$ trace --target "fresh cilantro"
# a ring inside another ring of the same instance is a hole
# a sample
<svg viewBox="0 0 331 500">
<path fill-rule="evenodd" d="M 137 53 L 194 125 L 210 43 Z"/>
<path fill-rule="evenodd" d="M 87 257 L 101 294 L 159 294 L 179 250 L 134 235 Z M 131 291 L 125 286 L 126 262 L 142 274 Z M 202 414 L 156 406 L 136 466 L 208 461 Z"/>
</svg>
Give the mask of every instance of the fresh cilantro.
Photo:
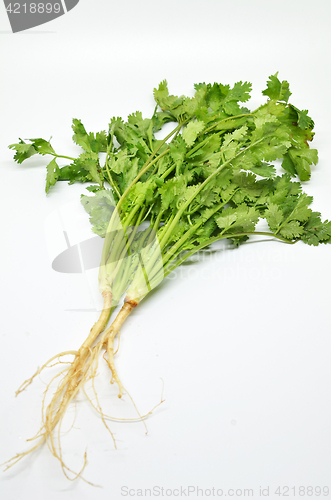
<svg viewBox="0 0 331 500">
<path fill-rule="evenodd" d="M 234 84 L 196 83 L 193 97 L 171 95 L 165 79 L 154 91 L 156 105 L 152 117 L 146 118 L 139 112 L 131 113 L 126 121 L 117 117 L 110 120 L 107 132 L 87 133 L 80 119 L 73 119 L 73 142 L 84 150 L 76 158 L 58 154 L 48 141 L 40 138 L 17 142 L 9 147 L 15 151 L 14 159 L 20 164 L 36 154 L 50 157 L 46 167 L 46 192 L 59 181 L 85 182 L 90 195 L 82 196 L 81 201 L 90 218 L 93 231 L 104 239 L 99 276 L 99 287 L 105 299 L 104 310 L 67 371 L 45 412 L 41 442 L 49 441 L 51 450 L 65 468 L 61 455 L 53 440 L 54 427 L 61 420 L 69 402 L 84 383 L 95 376 L 99 352 L 106 348 L 105 357 L 112 371 L 112 381 L 117 381 L 120 397 L 123 389 L 115 368 L 113 341 L 131 310 L 167 276 L 190 257 L 221 239 L 228 239 L 235 248 L 248 240 L 252 235 L 273 238 L 287 243 L 302 242 L 313 246 L 331 242 L 331 221 L 322 221 L 320 214 L 312 210 L 312 197 L 303 192 L 301 183 L 311 178 L 311 166 L 319 161 L 317 151 L 308 147 L 314 135 L 314 124 L 306 109 L 302 111 L 289 102 L 291 95 L 288 82 L 279 80 L 278 73 L 270 76 L 263 94 L 268 100 L 252 111 L 243 106 L 250 98 L 251 83 L 240 81 Z M 109 314 L 124 295 L 124 304 L 111 327 L 106 329 Z M 174 121 L 173 130 L 162 138 L 163 126 Z M 274 163 L 278 159 L 284 173 L 277 175 Z M 69 160 L 69 164 L 59 168 L 59 158 Z M 260 231 L 264 224 L 269 230 Z M 17 462 L 25 453 L 15 458 Z"/>
<path fill-rule="evenodd" d="M 248 234 L 253 233 L 258 220 L 265 218 L 273 236 L 289 241 L 300 239 L 306 243 L 315 245 L 329 240 L 329 223 L 321 221 L 318 214 L 310 209 L 312 198 L 302 193 L 301 181 L 308 181 L 311 175 L 311 165 L 316 165 L 318 160 L 317 151 L 308 146 L 314 135 L 314 123 L 306 110 L 301 110 L 288 101 L 291 96 L 288 81 L 279 79 L 277 73 L 270 76 L 262 93 L 269 100 L 252 112 L 242 105 L 250 99 L 251 83 L 240 81 L 234 84 L 196 83 L 194 97 L 172 95 L 169 91 L 167 81 L 163 80 L 154 90 L 156 106 L 151 118 L 145 118 L 139 110 L 129 115 L 127 121 L 117 117 L 111 119 L 107 132 L 88 133 L 80 120 L 73 119 L 73 141 L 83 149 L 83 153 L 74 158 L 57 154 L 49 142 L 41 138 L 18 142 L 10 146 L 15 152 L 15 159 L 19 164 L 36 154 L 54 156 L 47 166 L 46 192 L 60 180 L 89 183 L 88 189 L 95 196 L 81 198 L 90 215 L 94 231 L 105 237 L 107 220 L 112 216 L 114 203 L 118 203 L 121 220 L 134 224 L 146 220 L 153 226 L 160 239 L 164 265 L 169 270 L 186 255 L 218 238 L 227 237 L 236 245 L 246 241 Z M 177 123 L 172 132 L 162 141 L 154 136 L 170 121 Z M 285 174 L 276 176 L 275 160 L 280 160 Z M 68 158 L 71 162 L 63 167 L 58 167 L 57 158 Z M 101 161 L 100 153 L 106 153 L 106 159 Z"/>
</svg>

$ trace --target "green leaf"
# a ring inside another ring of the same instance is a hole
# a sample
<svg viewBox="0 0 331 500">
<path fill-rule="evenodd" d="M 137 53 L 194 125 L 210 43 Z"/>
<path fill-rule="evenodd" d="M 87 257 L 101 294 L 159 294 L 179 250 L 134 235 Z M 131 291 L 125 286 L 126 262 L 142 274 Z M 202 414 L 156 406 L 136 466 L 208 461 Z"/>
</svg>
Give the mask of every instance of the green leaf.
<svg viewBox="0 0 331 500">
<path fill-rule="evenodd" d="M 65 181 L 69 181 L 69 184 L 72 184 L 76 182 L 84 182 L 91 181 L 88 171 L 84 168 L 83 168 L 81 163 L 74 162 L 69 165 L 59 168 L 59 175 L 58 180 Z"/>
<path fill-rule="evenodd" d="M 235 232 L 249 232 L 253 231 L 256 224 L 260 216 L 259 212 L 253 207 L 249 207 L 245 204 L 241 204 L 234 208 L 230 207 L 224 209 L 221 215 L 215 218 L 217 224 L 220 229 L 223 229 L 222 234 L 223 234 L 229 231 L 232 233 Z"/>
<path fill-rule="evenodd" d="M 197 143 L 186 155 L 189 159 L 190 164 L 193 166 L 197 166 L 201 167 L 212 158 L 213 158 L 216 151 L 219 152 L 221 142 L 221 138 L 217 134 L 213 134 L 206 139 L 208 140 L 203 140 Z"/>
<path fill-rule="evenodd" d="M 274 203 L 270 203 L 267 210 L 264 212 L 264 216 L 266 219 L 271 230 L 275 232 L 279 227 L 283 221 L 284 217 L 282 210 L 275 204 Z"/>
<path fill-rule="evenodd" d="M 45 189 L 46 193 L 48 193 L 51 186 L 54 186 L 59 178 L 59 168 L 57 164 L 55 159 L 53 159 L 47 166 L 46 185 Z"/>
<path fill-rule="evenodd" d="M 272 186 L 270 190 L 268 199 L 270 203 L 273 203 L 280 206 L 288 199 L 290 195 L 297 196 L 301 191 L 301 184 L 298 182 L 292 182 L 289 175 L 283 174 L 282 176 L 278 176 L 273 179 Z"/>
<path fill-rule="evenodd" d="M 281 164 L 286 171 L 287 168 L 290 173 L 294 170 L 299 177 L 300 181 L 309 181 L 311 174 L 311 165 L 314 164 L 316 165 L 318 161 L 318 154 L 316 149 L 304 148 L 290 148 L 288 151 L 288 157 L 285 161 L 285 165 Z"/>
<path fill-rule="evenodd" d="M 262 163 L 255 166 L 251 167 L 251 171 L 260 176 L 270 178 L 275 176 L 276 172 L 276 170 L 274 166 L 269 164 L 265 162 L 262 162 Z"/>
<path fill-rule="evenodd" d="M 181 172 L 181 168 L 184 161 L 187 150 L 185 143 L 185 142 L 182 137 L 182 136 L 179 135 L 174 142 L 172 142 L 169 146 L 170 152 L 170 156 L 175 163 L 176 165 L 176 175 L 179 175 Z"/>
<path fill-rule="evenodd" d="M 55 155 L 55 152 L 49 141 L 47 141 L 41 138 L 36 138 L 38 139 L 29 139 L 34 147 L 38 153 L 42 155 L 51 154 Z"/>
<path fill-rule="evenodd" d="M 37 151 L 33 146 L 33 145 L 27 143 L 21 139 L 19 143 L 12 144 L 8 146 L 11 149 L 15 150 L 16 152 L 14 156 L 14 160 L 18 163 L 20 164 L 28 158 L 37 153 Z"/>
<path fill-rule="evenodd" d="M 220 197 L 220 187 L 216 184 L 218 184 L 216 179 L 215 178 L 215 182 L 211 182 L 209 183 L 201 190 L 196 199 L 199 204 L 199 205 L 203 206 L 210 207 L 214 205 L 219 201 Z M 191 189 L 191 194 L 193 194 L 196 189 L 196 186 L 190 186 L 190 187 L 186 189 Z"/>
<path fill-rule="evenodd" d="M 236 221 L 237 219 L 237 215 L 234 209 L 232 208 L 228 208 L 223 211 L 221 215 L 216 218 L 215 220 L 219 228 L 224 230 L 224 232 L 228 230 Z"/>
<path fill-rule="evenodd" d="M 100 131 L 102 132 L 97 132 L 95 135 L 95 142 L 96 143 L 92 142 L 92 150 L 97 153 L 100 152 L 106 152 L 107 150 L 107 138 L 106 131 Z"/>
<path fill-rule="evenodd" d="M 170 207 L 175 210 L 177 209 L 177 205 L 179 201 L 183 199 L 186 188 L 186 183 L 187 185 L 186 179 L 184 175 L 179 175 L 167 181 L 160 187 L 158 191 L 161 196 L 162 204 L 162 210 L 166 210 Z"/>
<path fill-rule="evenodd" d="M 84 126 L 81 121 L 80 119 L 73 119 L 72 129 L 74 130 L 73 140 L 76 144 L 80 146 L 87 152 L 92 152 L 92 151 L 89 138 Z"/>
<path fill-rule="evenodd" d="M 168 98 L 169 94 L 167 81 L 166 80 L 162 80 L 164 81 L 161 81 L 158 88 L 154 88 L 153 94 L 156 101 L 159 104 Z"/>
<path fill-rule="evenodd" d="M 81 168 L 88 172 L 90 180 L 97 183 L 102 187 L 104 179 L 100 167 L 98 155 L 92 152 L 90 153 L 83 153 L 76 159 L 74 163 Z"/>
<path fill-rule="evenodd" d="M 197 110 L 198 110 L 200 97 L 196 92 L 196 94 L 194 98 L 184 98 L 183 105 L 183 109 L 187 117 L 194 117 Z"/>
<path fill-rule="evenodd" d="M 130 160 L 127 149 L 123 149 L 119 151 L 117 155 L 113 155 L 110 159 L 108 165 L 110 170 L 115 173 L 118 174 L 125 172 Z"/>
<path fill-rule="evenodd" d="M 236 190 L 231 200 L 238 205 L 242 203 L 255 202 L 261 195 L 263 191 L 263 187 L 256 181 L 256 177 L 253 173 L 249 172 L 236 172 L 233 176 L 232 185 Z"/>
<path fill-rule="evenodd" d="M 91 186 L 87 186 L 86 188 L 89 192 L 96 193 L 101 190 L 103 190 L 103 188 L 101 186 L 97 185 L 89 185 Z"/>
<path fill-rule="evenodd" d="M 147 118 L 148 119 L 144 119 L 141 112 L 140 111 L 136 111 L 136 112 L 128 116 L 128 123 L 134 126 L 139 132 L 139 133 L 145 137 L 147 137 L 148 133 L 151 123 L 151 119 Z"/>
<path fill-rule="evenodd" d="M 83 206 L 86 211 L 90 216 L 90 223 L 92 224 L 92 228 L 93 232 L 104 238 L 106 235 L 108 226 L 113 212 L 116 205 L 113 195 L 111 190 L 103 189 L 96 192 L 94 196 L 90 196 L 84 195 L 81 196 L 81 202 Z"/>
<path fill-rule="evenodd" d="M 281 228 L 279 232 L 284 238 L 289 239 L 300 238 L 304 231 L 304 229 L 297 220 L 293 220 L 292 221 L 286 222 Z"/>
<path fill-rule="evenodd" d="M 257 112 L 254 119 L 255 129 L 252 134 L 251 140 L 254 142 L 264 137 L 275 133 L 278 128 L 279 128 L 280 124 L 277 117 L 273 115 L 261 113 Z"/>
<path fill-rule="evenodd" d="M 325 223 L 321 221 L 320 212 L 312 212 L 312 213 L 308 221 L 304 227 L 304 232 L 301 237 L 303 242 L 307 243 L 307 244 L 316 246 L 320 243 L 331 243 L 331 221 L 326 220 Z"/>
<path fill-rule="evenodd" d="M 182 136 L 187 146 L 192 146 L 194 143 L 199 133 L 203 130 L 205 126 L 204 122 L 200 121 L 192 121 L 187 124 L 187 126 L 183 129 Z"/>
<path fill-rule="evenodd" d="M 73 140 L 76 144 L 82 147 L 85 151 L 89 153 L 94 152 L 94 153 L 105 152 L 107 151 L 107 139 L 105 131 L 99 132 L 95 135 L 92 133 L 87 133 L 83 124 L 80 119 L 73 119 L 72 129 L 74 130 Z"/>
<path fill-rule="evenodd" d="M 230 89 L 225 98 L 223 104 L 223 108 L 225 112 L 229 115 L 239 115 L 242 111 L 238 103 L 241 102 L 247 102 L 250 98 L 250 92 L 252 88 L 251 84 L 247 82 L 238 82 L 234 84 L 233 89 Z"/>
<path fill-rule="evenodd" d="M 91 152 L 89 153 L 83 153 L 76 159 L 70 164 L 66 166 L 59 169 L 58 176 L 58 180 L 69 181 L 70 185 L 76 182 L 94 182 L 98 183 L 101 188 L 103 185 L 104 179 L 100 165 L 98 155 L 95 153 Z"/>
<path fill-rule="evenodd" d="M 299 238 L 304 233 L 304 224 L 308 221 L 312 214 L 312 210 L 308 207 L 314 199 L 304 193 L 301 194 L 295 191 L 295 183 L 291 183 L 288 180 L 287 191 L 277 205 L 273 202 L 269 202 L 267 210 L 265 210 L 264 215 L 272 231 L 278 232 L 287 239 Z M 294 184 L 294 190 L 290 188 L 292 184 Z M 268 199 L 273 198 L 271 195 Z"/>
<path fill-rule="evenodd" d="M 18 163 L 22 163 L 26 159 L 35 154 L 38 153 L 42 155 L 50 154 L 55 155 L 55 152 L 49 141 L 47 141 L 41 138 L 34 139 L 28 139 L 31 144 L 27 143 L 21 139 L 19 143 L 10 145 L 9 148 L 16 150 L 16 154 L 15 154 L 14 158 Z"/>
<path fill-rule="evenodd" d="M 297 108 L 291 105 L 287 105 L 284 111 L 283 115 L 279 117 L 279 121 L 285 126 L 289 133 L 290 139 L 292 146 L 300 148 L 307 148 L 309 141 L 312 141 L 314 134 L 312 131 L 313 125 L 314 127 L 314 123 L 312 120 L 309 127 L 304 129 L 298 125 L 298 110 L 296 111 Z"/>
<path fill-rule="evenodd" d="M 215 220 L 211 217 L 205 224 L 198 229 L 197 228 L 196 235 L 197 235 L 196 242 L 199 244 L 203 243 L 209 239 L 217 227 Z"/>
<path fill-rule="evenodd" d="M 228 130 L 236 128 L 246 124 L 249 119 L 249 115 L 246 119 L 246 117 L 242 117 L 238 118 L 234 117 L 233 119 L 226 119 L 220 120 L 218 123 L 218 119 L 215 123 L 214 131 Z"/>
<path fill-rule="evenodd" d="M 297 175 L 297 173 L 295 165 L 287 151 L 284 155 L 282 163 L 282 168 L 292 176 L 294 176 L 293 177 Z"/>
<path fill-rule="evenodd" d="M 302 110 L 302 111 L 297 108 L 292 104 L 289 106 L 296 112 L 297 116 L 297 120 L 298 126 L 302 129 L 313 129 L 314 127 L 314 121 L 308 115 L 308 110 Z"/>
<path fill-rule="evenodd" d="M 225 99 L 225 102 L 228 103 L 231 101 L 240 102 L 245 102 L 249 100 L 250 98 L 250 93 L 252 89 L 252 84 L 248 82 L 244 82 L 240 81 L 236 83 L 235 83 L 233 87 L 228 93 Z"/>
<path fill-rule="evenodd" d="M 312 212 L 313 211 L 307 207 L 313 202 L 313 197 L 309 196 L 308 197 L 305 193 L 301 193 L 297 198 L 295 202 L 290 200 L 290 202 L 288 205 L 291 211 L 289 215 L 287 215 L 287 220 L 294 220 L 304 222 L 308 220 Z M 293 207 L 292 203 L 295 203 Z M 287 207 L 286 203 L 284 207 Z"/>
<path fill-rule="evenodd" d="M 278 78 L 278 72 L 274 75 L 270 76 L 267 82 L 267 88 L 261 94 L 268 96 L 270 99 L 280 101 L 287 102 L 291 94 L 288 82 L 285 80 L 281 82 Z"/>
<path fill-rule="evenodd" d="M 172 95 L 170 95 L 168 90 L 167 81 L 163 80 L 159 85 L 158 89 L 154 88 L 154 96 L 155 100 L 162 110 L 163 111 L 168 111 L 177 119 L 186 112 L 183 106 L 183 102 L 184 98 Z"/>
</svg>

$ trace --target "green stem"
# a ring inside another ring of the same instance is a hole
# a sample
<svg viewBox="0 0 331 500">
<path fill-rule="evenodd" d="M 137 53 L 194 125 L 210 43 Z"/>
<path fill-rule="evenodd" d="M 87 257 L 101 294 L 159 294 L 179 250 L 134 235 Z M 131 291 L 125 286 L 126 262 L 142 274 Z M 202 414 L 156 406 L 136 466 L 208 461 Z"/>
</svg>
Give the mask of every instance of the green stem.
<svg viewBox="0 0 331 500">
<path fill-rule="evenodd" d="M 128 258 L 124 258 L 126 253 L 130 254 L 130 246 L 136 234 L 138 227 L 140 224 L 145 211 L 145 207 L 136 206 L 134 211 L 131 212 L 127 218 L 125 223 L 116 234 L 114 244 L 108 257 L 105 266 L 100 268 L 100 273 L 99 277 L 107 280 L 108 285 L 111 289 L 116 280 L 116 289 L 121 291 L 121 295 L 124 291 L 127 277 L 131 264 L 131 260 Z M 132 223 L 133 229 L 130 235 L 126 235 L 126 229 L 130 223 Z M 141 208 L 139 215 L 136 217 L 137 211 Z M 112 259 L 111 262 L 108 262 L 110 255 Z"/>
<path fill-rule="evenodd" d="M 185 156 L 187 158 L 188 158 L 193 155 L 196 151 L 203 147 L 211 138 L 218 135 L 222 135 L 225 131 L 226 130 L 221 130 L 220 132 L 216 133 L 213 135 L 209 136 L 187 152 Z"/>
<path fill-rule="evenodd" d="M 162 147 L 170 137 L 176 133 L 182 127 L 185 122 L 180 122 L 177 127 L 164 138 L 149 157 L 142 168 L 139 172 L 135 178 L 126 189 L 120 199 L 117 205 L 117 211 L 120 208 L 126 196 L 132 188 L 150 167 L 170 150 L 168 149 L 153 160 L 153 159 L 157 153 Z"/>
<path fill-rule="evenodd" d="M 120 230 L 116 234 L 114 244 L 111 249 L 106 260 L 106 264 L 111 256 L 114 262 L 120 260 L 119 254 L 121 254 L 123 249 L 126 245 L 125 240 L 127 238 L 126 234 L 126 230 L 132 222 L 136 215 L 138 211 L 141 207 L 137 204 L 131 211 L 128 215 L 126 219 L 122 222 Z M 122 238 L 119 237 L 119 234 L 123 234 Z M 136 226 L 135 221 L 131 225 Z M 138 218 L 139 221 L 139 215 Z"/>
<path fill-rule="evenodd" d="M 48 153 L 50 154 L 57 158 L 61 158 L 68 159 L 72 161 L 74 161 L 77 159 L 69 156 L 64 155 L 60 155 L 53 153 Z"/>
<path fill-rule="evenodd" d="M 162 249 L 165 245 L 162 247 L 163 240 L 165 236 L 166 236 L 168 232 L 168 228 L 173 225 L 172 224 L 172 223 L 175 217 L 174 214 L 171 214 L 171 215 L 165 224 L 162 229 L 163 229 L 163 233 L 159 239 L 159 243 Z"/>
<path fill-rule="evenodd" d="M 164 212 L 160 209 L 159 213 L 154 224 L 153 228 L 155 232 L 157 232 L 163 213 Z"/>
<path fill-rule="evenodd" d="M 122 246 L 120 254 L 119 261 L 121 261 L 124 259 L 126 252 L 129 256 L 130 254 L 130 247 L 135 236 L 142 219 L 145 211 L 145 207 L 143 207 L 140 212 L 138 217 L 133 226 L 133 229 L 129 237 L 125 234 L 125 238 L 124 243 Z"/>
<path fill-rule="evenodd" d="M 218 210 L 226 205 L 231 199 L 238 190 L 237 188 L 231 195 L 227 200 L 219 204 L 211 211 L 206 219 L 202 219 L 190 228 L 167 252 L 163 259 L 164 266 L 171 258 L 181 247 L 197 229 L 214 215 Z"/>
<path fill-rule="evenodd" d="M 163 157 L 164 156 L 169 153 L 170 149 L 171 148 L 167 148 L 165 151 L 158 156 L 148 165 L 148 169 L 147 170 L 153 165 L 159 161 L 159 159 Z M 151 176 L 157 172 L 158 166 L 156 166 L 156 167 L 152 173 Z"/>
<path fill-rule="evenodd" d="M 160 143 L 149 157 L 140 171 L 124 192 L 119 200 L 110 220 L 108 226 L 102 253 L 100 267 L 99 277 L 100 287 L 101 291 L 109 289 L 109 284 L 107 281 L 107 272 L 106 263 L 108 256 L 111 244 L 111 234 L 116 216 L 119 218 L 120 208 L 124 200 L 131 189 L 138 181 L 141 177 L 150 167 L 154 163 L 162 156 L 160 154 L 155 160 L 154 158 L 157 153 L 167 141 L 171 137 L 178 132 L 186 121 L 179 123 Z M 165 151 L 162 155 L 167 153 Z"/>
<path fill-rule="evenodd" d="M 203 130 L 199 135 L 203 135 L 211 130 L 220 124 L 227 121 L 248 116 L 253 116 L 254 114 L 259 108 L 256 108 L 258 109 L 250 113 L 246 113 L 238 115 L 228 117 L 217 122 L 212 125 L 208 128 Z"/>
<path fill-rule="evenodd" d="M 276 238 L 285 243 L 289 244 L 293 244 L 297 242 L 297 240 L 291 241 L 279 236 L 274 233 L 270 232 L 252 231 L 254 232 L 242 232 L 238 233 L 221 235 L 216 236 L 197 246 L 193 249 L 187 252 L 184 256 L 177 260 L 171 265 L 167 267 L 164 273 L 164 277 L 168 276 L 171 272 L 184 262 L 184 261 L 195 253 L 204 248 L 219 240 L 229 238 L 233 238 L 245 236 L 255 235 L 266 236 Z M 174 257 L 175 258 L 179 256 L 180 252 Z"/>
<path fill-rule="evenodd" d="M 176 164 L 174 163 L 159 177 L 164 179 L 176 168 Z"/>
<path fill-rule="evenodd" d="M 180 129 L 180 127 L 176 132 L 169 144 L 170 144 L 175 140 L 179 133 Z M 158 169 L 158 168 L 157 164 L 155 168 L 153 171 L 150 175 L 150 177 L 156 173 Z M 170 150 L 169 148 L 165 153 L 165 154 L 169 152 Z M 161 157 L 161 155 L 159 155 L 158 159 L 162 158 Z M 184 121 L 182 124 L 183 125 Z"/>
<path fill-rule="evenodd" d="M 119 198 L 121 197 L 121 195 L 112 177 L 109 169 L 108 162 L 110 152 L 112 145 L 112 136 L 111 138 L 111 142 L 108 144 L 107 149 L 106 159 L 105 162 L 105 166 L 109 180 L 109 182 L 111 186 L 114 190 Z"/>
</svg>

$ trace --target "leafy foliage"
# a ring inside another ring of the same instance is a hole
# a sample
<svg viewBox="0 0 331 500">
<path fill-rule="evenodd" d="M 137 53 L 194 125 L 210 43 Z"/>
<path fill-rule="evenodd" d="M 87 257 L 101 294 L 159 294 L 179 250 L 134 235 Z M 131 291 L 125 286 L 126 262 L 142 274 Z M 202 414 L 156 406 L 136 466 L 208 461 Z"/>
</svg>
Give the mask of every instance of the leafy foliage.
<svg viewBox="0 0 331 500">
<path fill-rule="evenodd" d="M 107 132 L 87 133 L 80 119 L 73 119 L 73 141 L 84 150 L 75 158 L 58 155 L 49 142 L 41 138 L 18 142 L 9 147 L 15 151 L 14 158 L 19 164 L 36 154 L 54 156 L 47 166 L 46 192 L 58 181 L 86 182 L 91 195 L 82 197 L 82 202 L 89 215 L 94 232 L 105 238 L 104 264 L 108 274 L 102 279 L 109 284 L 114 278 L 114 268 L 106 261 L 111 252 L 118 252 L 112 259 L 116 263 L 132 235 L 133 248 L 149 248 L 152 232 L 162 256 L 165 275 L 193 253 L 219 239 L 228 238 L 237 246 L 245 241 L 255 230 L 258 221 L 264 218 L 271 231 L 263 233 L 290 243 L 299 239 L 310 245 L 331 242 L 331 222 L 322 221 L 319 213 L 311 210 L 312 198 L 303 193 L 300 181 L 308 181 L 311 175 L 311 165 L 317 165 L 318 152 L 308 146 L 314 135 L 314 123 L 306 110 L 300 110 L 289 102 L 291 95 L 288 82 L 279 80 L 277 73 L 269 77 L 266 88 L 262 93 L 268 100 L 252 112 L 242 105 L 250 99 L 251 83 L 239 81 L 233 85 L 202 83 L 196 84 L 193 97 L 170 95 L 166 79 L 154 90 L 156 107 L 151 118 L 144 118 L 141 112 L 132 113 L 126 121 L 117 117 L 111 119 Z M 116 210 L 127 235 L 115 244 L 109 240 L 116 203 Z M 154 135 L 169 122 L 174 122 L 174 130 L 162 141 Z M 138 246 L 134 228 L 143 222 L 149 225 L 149 233 L 141 232 Z M 154 250 L 148 256 L 145 272 L 153 272 Z M 128 275 L 134 274 L 133 261 L 138 266 L 138 260 L 132 259 L 129 270 L 123 273 L 128 284 Z M 276 175 L 275 160 L 280 160 L 284 174 Z M 57 159 L 70 160 L 69 164 L 59 167 Z M 104 159 L 99 153 L 106 153 Z"/>
</svg>

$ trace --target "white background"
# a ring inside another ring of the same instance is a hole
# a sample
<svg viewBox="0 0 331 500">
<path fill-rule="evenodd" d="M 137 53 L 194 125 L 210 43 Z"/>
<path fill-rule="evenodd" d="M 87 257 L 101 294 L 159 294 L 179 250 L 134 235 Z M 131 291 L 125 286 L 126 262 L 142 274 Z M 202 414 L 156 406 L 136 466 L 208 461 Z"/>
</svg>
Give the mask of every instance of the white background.
<svg viewBox="0 0 331 500">
<path fill-rule="evenodd" d="M 331 486 L 330 246 L 288 245 L 272 241 L 244 245 L 236 251 L 222 248 L 195 266 L 186 267 L 143 302 L 123 328 L 117 366 L 123 382 L 143 415 L 160 401 L 162 390 L 165 401 L 147 421 L 148 436 L 142 423 L 110 423 L 111 429 L 116 433 L 117 451 L 97 414 L 79 397 L 75 428 L 63 437 L 64 457 L 73 468 L 79 469 L 86 448 L 89 460 L 84 477 L 103 488 L 94 488 L 80 480 L 69 482 L 45 446 L 0 476 L 3 499 L 90 499 L 121 499 L 127 486 L 137 496 L 140 489 L 158 487 L 159 494 L 175 499 L 177 488 L 200 487 L 206 496 L 212 488 L 223 489 L 224 496 L 244 497 L 244 489 L 254 489 L 254 498 L 260 498 L 260 487 L 274 499 L 276 488 L 290 486 L 289 497 L 299 496 L 299 486 Z M 171 93 L 192 95 L 193 84 L 200 81 L 230 83 L 245 79 L 253 83 L 252 110 L 264 100 L 261 92 L 269 75 L 279 71 L 279 78 L 289 80 L 294 104 L 301 109 L 308 109 L 316 124 L 313 146 L 319 150 L 320 161 L 304 190 L 315 197 L 313 208 L 331 219 L 331 108 L 330 93 L 331 3 L 327 0 L 249 0 L 121 0 L 81 0 L 73 10 L 58 19 L 23 33 L 12 34 L 4 6 L 0 3 L 0 100 L 1 236 L 1 287 L 0 378 L 1 382 L 0 463 L 28 447 L 26 440 L 39 430 L 41 397 L 54 368 L 43 374 L 18 398 L 13 397 L 18 386 L 49 358 L 60 351 L 78 348 L 97 318 L 93 293 L 97 292 L 97 281 L 92 292 L 83 274 L 59 274 L 51 269 L 43 226 L 49 214 L 70 202 L 78 203 L 85 186 L 57 185 L 47 197 L 44 192 L 45 160 L 34 158 L 21 166 L 14 163 L 8 145 L 21 137 L 51 137 L 54 148 L 64 154 L 75 154 L 79 150 L 71 143 L 71 119 L 80 117 L 88 130 L 105 130 L 111 116 L 124 116 L 138 109 L 150 117 L 154 106 L 151 90 L 166 77 Z M 135 416 L 129 397 L 119 401 L 105 369 L 97 381 L 104 396 L 105 410 L 120 417 Z M 82 217 L 84 230 L 89 228 L 88 217 Z M 203 498 L 196 491 L 189 498 Z"/>
</svg>

